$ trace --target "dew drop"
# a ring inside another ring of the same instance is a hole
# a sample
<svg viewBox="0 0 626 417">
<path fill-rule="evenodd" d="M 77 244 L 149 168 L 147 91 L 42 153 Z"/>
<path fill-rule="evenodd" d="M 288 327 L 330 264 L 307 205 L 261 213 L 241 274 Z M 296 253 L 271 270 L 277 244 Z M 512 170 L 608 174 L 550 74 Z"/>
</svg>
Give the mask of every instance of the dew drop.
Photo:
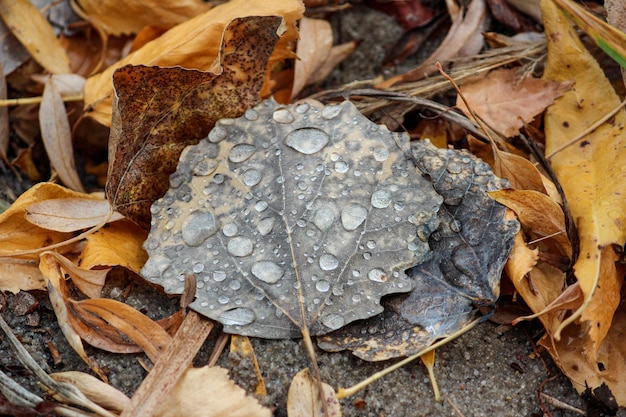
<svg viewBox="0 0 626 417">
<path fill-rule="evenodd" d="M 345 322 L 344 318 L 337 314 L 332 313 L 323 317 L 321 320 L 324 325 L 333 330 L 336 330 L 344 326 Z"/>
<path fill-rule="evenodd" d="M 189 246 L 198 246 L 204 242 L 209 237 L 216 233 L 219 226 L 218 221 L 212 213 L 208 211 L 194 211 L 185 219 L 182 225 L 182 240 Z"/>
<path fill-rule="evenodd" d="M 294 117 L 289 110 L 285 109 L 279 109 L 275 111 L 274 111 L 272 116 L 275 121 L 279 123 L 286 124 L 292 123 L 295 120 Z"/>
<path fill-rule="evenodd" d="M 370 270 L 368 274 L 368 278 L 372 281 L 377 282 L 386 282 L 387 280 L 387 276 L 385 272 L 381 269 L 377 268 L 373 268 L 375 269 Z"/>
<path fill-rule="evenodd" d="M 218 185 L 224 183 L 225 179 L 224 175 L 220 174 L 216 174 L 213 178 L 213 182 Z"/>
<path fill-rule="evenodd" d="M 218 302 L 221 304 L 227 304 L 230 300 L 228 296 L 223 294 L 218 297 Z"/>
<path fill-rule="evenodd" d="M 285 144 L 290 147 L 299 152 L 308 155 L 318 152 L 324 148 L 328 143 L 330 138 L 327 133 L 320 129 L 314 128 L 301 128 L 293 131 L 288 134 L 285 139 Z"/>
<path fill-rule="evenodd" d="M 257 111 L 253 109 L 249 109 L 245 111 L 244 116 L 247 120 L 254 121 L 258 119 L 259 115 Z"/>
<path fill-rule="evenodd" d="M 172 261 L 168 258 L 162 255 L 158 255 L 154 256 L 151 256 L 142 269 L 141 273 L 144 277 L 151 278 L 160 278 L 166 270 L 170 268 Z"/>
<path fill-rule="evenodd" d="M 212 275 L 214 281 L 217 282 L 221 282 L 225 280 L 227 276 L 226 273 L 226 272 L 219 270 L 218 271 L 214 271 Z"/>
<path fill-rule="evenodd" d="M 309 110 L 310 106 L 310 105 L 306 103 L 301 103 L 303 104 L 298 104 L 295 109 L 296 112 L 302 114 L 306 113 Z"/>
<path fill-rule="evenodd" d="M 225 236 L 230 237 L 236 236 L 238 232 L 238 228 L 236 224 L 232 223 L 228 223 L 223 226 L 222 231 Z"/>
<path fill-rule="evenodd" d="M 193 265 L 192 270 L 195 273 L 199 273 L 203 271 L 205 267 L 205 265 L 201 263 L 197 263 Z"/>
<path fill-rule="evenodd" d="M 238 280 L 232 280 L 231 282 L 230 280 L 229 287 L 233 290 L 239 290 L 241 287 L 241 282 Z"/>
<path fill-rule="evenodd" d="M 376 242 L 372 240 L 368 240 L 366 244 L 366 246 L 370 249 L 375 249 L 376 247 Z"/>
<path fill-rule="evenodd" d="M 232 147 L 229 153 L 229 157 L 228 157 L 230 161 L 236 163 L 240 163 L 245 161 L 251 157 L 256 151 L 256 147 L 253 145 L 242 143 L 243 144 L 238 144 Z"/>
<path fill-rule="evenodd" d="M 275 222 L 274 218 L 269 217 L 263 219 L 258 222 L 257 228 L 260 234 L 264 236 L 269 234 L 272 230 L 274 226 Z"/>
<path fill-rule="evenodd" d="M 456 220 L 451 221 L 449 225 L 451 231 L 455 233 L 459 233 L 460 232 L 462 228 L 462 224 L 459 220 L 455 219 Z"/>
<path fill-rule="evenodd" d="M 389 154 L 389 152 L 386 147 L 378 147 L 373 150 L 374 159 L 379 162 L 383 162 L 384 161 L 388 158 Z"/>
<path fill-rule="evenodd" d="M 339 173 L 346 173 L 349 169 L 349 165 L 347 162 L 343 161 L 336 161 L 334 167 L 335 171 Z"/>
<path fill-rule="evenodd" d="M 218 316 L 217 319 L 219 321 L 224 325 L 231 326 L 235 325 L 240 326 L 248 325 L 256 320 L 255 313 L 251 309 L 244 307 L 238 307 L 233 309 L 225 311 Z"/>
<path fill-rule="evenodd" d="M 206 159 L 199 162 L 193 167 L 192 171 L 193 175 L 198 176 L 205 176 L 209 175 L 215 171 L 217 164 L 214 160 Z"/>
<path fill-rule="evenodd" d="M 338 267 L 339 263 L 338 259 L 333 255 L 331 254 L 324 254 L 320 256 L 319 263 L 320 268 L 325 271 L 330 271 L 335 269 Z"/>
<path fill-rule="evenodd" d="M 257 278 L 267 283 L 272 284 L 277 282 L 283 277 L 284 273 L 284 269 L 275 263 L 271 261 L 258 261 L 253 264 L 251 270 L 252 274 Z"/>
<path fill-rule="evenodd" d="M 348 231 L 352 231 L 356 229 L 364 222 L 367 217 L 368 212 L 366 208 L 361 205 L 357 203 L 349 203 L 341 212 L 341 221 L 344 228 Z"/>
<path fill-rule="evenodd" d="M 352 301 L 356 303 L 360 302 L 361 300 L 361 296 L 358 294 L 354 294 L 352 297 Z"/>
<path fill-rule="evenodd" d="M 456 162 L 451 162 L 446 166 L 446 170 L 450 173 L 453 174 L 459 174 L 462 170 L 462 165 Z"/>
<path fill-rule="evenodd" d="M 243 175 L 243 183 L 247 186 L 251 187 L 256 185 L 261 181 L 262 175 L 260 171 L 253 169 L 251 169 L 246 171 Z"/>
<path fill-rule="evenodd" d="M 372 194 L 371 199 L 371 203 L 373 207 L 378 208 L 385 208 L 389 206 L 391 202 L 391 196 L 389 192 L 385 190 L 377 190 Z"/>
<path fill-rule="evenodd" d="M 253 251 L 253 242 L 248 238 L 239 236 L 235 237 L 228 242 L 227 249 L 232 256 L 243 257 L 250 255 Z"/>
<path fill-rule="evenodd" d="M 315 285 L 316 289 L 320 292 L 325 292 L 329 291 L 330 287 L 330 283 L 328 281 L 324 280 L 319 280 Z"/>
<path fill-rule="evenodd" d="M 339 105 L 333 105 L 329 106 L 326 106 L 322 109 L 321 114 L 324 119 L 329 120 L 337 116 L 341 111 L 341 106 Z"/>
<path fill-rule="evenodd" d="M 256 203 L 255 206 L 256 211 L 261 212 L 267 209 L 268 205 L 268 203 L 262 200 Z"/>
<path fill-rule="evenodd" d="M 320 230 L 325 231 L 331 227 L 331 226 L 339 216 L 339 211 L 337 207 L 334 203 L 326 202 L 321 205 L 316 211 L 313 218 L 313 222 Z"/>
<path fill-rule="evenodd" d="M 220 126 L 216 126 L 209 132 L 208 139 L 210 142 L 215 143 L 219 142 L 223 140 L 227 137 L 227 133 L 228 133 L 226 129 Z"/>
</svg>

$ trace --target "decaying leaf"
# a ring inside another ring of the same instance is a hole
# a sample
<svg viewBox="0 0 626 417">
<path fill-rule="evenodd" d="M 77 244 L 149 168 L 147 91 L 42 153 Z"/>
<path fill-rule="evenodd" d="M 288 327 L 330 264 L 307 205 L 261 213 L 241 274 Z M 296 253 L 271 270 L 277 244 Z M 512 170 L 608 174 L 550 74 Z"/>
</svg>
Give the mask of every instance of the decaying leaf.
<svg viewBox="0 0 626 417">
<path fill-rule="evenodd" d="M 270 409 L 261 406 L 255 398 L 246 395 L 245 391 L 233 383 L 228 377 L 228 370 L 218 367 L 189 368 L 172 393 L 162 401 L 162 405 L 154 417 L 177 417 L 181 416 L 192 417 L 220 417 L 224 416 L 237 417 L 269 417 L 273 414 Z"/>
<path fill-rule="evenodd" d="M 68 371 L 49 374 L 52 379 L 60 383 L 67 383 L 72 385 L 85 395 L 90 400 L 108 410 L 118 411 L 122 411 L 130 401 L 126 395 L 112 386 L 98 379 L 91 375 L 82 372 L 74 371 Z"/>
<path fill-rule="evenodd" d="M 82 229 L 86 229 L 101 224 L 104 220 L 112 221 L 116 221 L 124 218 L 118 213 L 111 213 L 111 205 L 107 200 L 91 198 L 85 194 L 85 198 L 65 198 L 49 199 L 30 205 L 26 210 L 26 219 L 31 223 L 45 229 L 61 232 L 74 232 Z"/>
<path fill-rule="evenodd" d="M 295 375 L 290 386 L 287 401 L 287 412 L 289 417 L 341 417 L 342 414 L 340 405 L 335 395 L 334 389 L 329 384 L 323 384 L 323 397 L 319 392 L 319 388 L 317 382 L 307 367 Z M 326 408 L 321 404 L 322 398 L 326 401 Z"/>
<path fill-rule="evenodd" d="M 494 176 L 487 164 L 468 153 L 435 148 L 423 141 L 413 142 L 413 153 L 418 169 L 433 181 L 433 187 L 444 198 L 442 207 L 437 214 L 439 225 L 429 238 L 431 253 L 425 262 L 412 268 L 409 275 L 417 285 L 410 294 L 391 298 L 383 302 L 386 311 L 378 316 L 354 324 L 319 339 L 320 348 L 332 351 L 350 349 L 356 356 L 368 360 L 383 360 L 400 356 L 410 356 L 421 351 L 437 340 L 454 334 L 473 320 L 476 314 L 475 305 L 492 305 L 498 297 L 500 275 L 513 243 L 513 237 L 518 228 L 518 222 L 505 219 L 505 207 L 492 200 L 486 193 L 501 188 L 500 180 Z"/>
<path fill-rule="evenodd" d="M 297 338 L 306 327 L 315 335 L 327 333 L 355 320 L 372 316 L 382 311 L 378 299 L 387 294 L 410 291 L 413 285 L 404 270 L 422 262 L 428 254 L 428 237 L 437 226 L 436 214 L 442 199 L 406 156 L 407 138 L 370 122 L 349 102 L 334 106 L 321 107 L 314 102 L 282 107 L 273 101 L 265 101 L 238 119 L 221 120 L 205 140 L 185 150 L 168 192 L 152 206 L 154 224 L 145 245 L 151 257 L 141 271 L 145 278 L 164 287 L 167 293 L 182 293 L 184 274 L 195 273 L 198 285 L 197 298 L 189 307 L 222 323 L 227 332 L 269 338 Z"/>
<path fill-rule="evenodd" d="M 223 35 L 221 73 L 217 75 L 211 73 L 179 68 L 167 68 L 130 66 L 119 69 L 114 75 L 116 106 L 109 147 L 109 167 L 106 191 L 109 199 L 117 210 L 144 228 L 148 230 L 150 215 L 149 209 L 151 202 L 162 196 L 168 187 L 168 177 L 174 170 L 180 153 L 185 146 L 196 143 L 207 134 L 219 118 L 239 116 L 249 107 L 257 103 L 267 61 L 278 39 L 277 30 L 281 22 L 280 17 L 255 17 L 233 20 L 225 30 Z"/>
<path fill-rule="evenodd" d="M 224 32 L 226 27 L 232 24 L 235 19 L 258 21 L 259 17 L 281 17 L 285 20 L 280 31 L 280 39 L 271 53 L 268 64 L 262 69 L 267 80 L 274 64 L 286 58 L 295 57 L 289 46 L 298 36 L 296 20 L 302 17 L 304 6 L 300 0 L 283 0 L 251 2 L 247 0 L 233 0 L 213 8 L 207 12 L 174 27 L 161 36 L 143 46 L 101 73 L 89 78 L 85 86 L 85 102 L 89 116 L 106 126 L 111 124 L 113 88 L 111 81 L 114 72 L 118 69 L 130 64 L 135 65 L 147 65 L 163 67 L 173 67 L 177 66 L 220 74 L 222 64 L 222 41 L 228 41 L 230 35 Z M 264 48 L 260 41 L 253 38 L 242 40 L 251 42 L 253 54 L 255 48 Z M 253 67 L 242 70 L 245 76 Z M 224 50 L 225 55 L 233 51 Z M 271 92 L 267 90 L 263 94 L 267 95 Z"/>
<path fill-rule="evenodd" d="M 549 105 L 573 84 L 572 80 L 559 82 L 534 78 L 529 76 L 518 79 L 519 75 L 518 69 L 500 69 L 491 72 L 481 79 L 463 84 L 461 91 L 473 111 L 477 113 L 490 127 L 508 137 L 516 136 L 525 123 L 529 123 Z M 457 106 L 467 114 L 469 113 L 464 101 L 458 98 Z"/>
</svg>

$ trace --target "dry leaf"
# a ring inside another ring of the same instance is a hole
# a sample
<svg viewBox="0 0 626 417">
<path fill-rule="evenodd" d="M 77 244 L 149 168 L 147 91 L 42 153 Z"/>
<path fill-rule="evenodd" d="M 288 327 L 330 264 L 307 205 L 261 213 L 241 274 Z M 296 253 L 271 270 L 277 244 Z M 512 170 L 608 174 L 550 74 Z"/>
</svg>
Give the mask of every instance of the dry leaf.
<svg viewBox="0 0 626 417">
<path fill-rule="evenodd" d="M 121 411 L 127 406 L 130 400 L 125 394 L 108 384 L 86 373 L 75 371 L 68 371 L 49 374 L 52 379 L 60 383 L 67 383 L 72 385 L 85 395 L 90 400 L 108 410 Z"/>
<path fill-rule="evenodd" d="M 39 117 L 41 130 L 41 134 L 51 165 L 55 170 L 63 182 L 69 187 L 78 191 L 84 191 L 75 166 L 70 127 L 64 103 L 54 81 L 54 75 L 46 81 L 39 112 Z"/>
<path fill-rule="evenodd" d="M 297 373 L 293 379 L 289 389 L 287 403 L 287 412 L 289 417 L 340 417 L 342 414 L 340 405 L 335 395 L 334 389 L 330 385 L 323 383 L 322 385 L 324 392 L 323 397 L 326 403 L 328 414 L 324 412 L 325 408 L 321 402 L 322 397 L 319 392 L 319 388 L 316 380 L 310 373 L 309 369 L 307 368 Z"/>
<path fill-rule="evenodd" d="M 462 84 L 461 92 L 474 112 L 486 122 L 488 126 L 508 137 L 516 136 L 525 123 L 529 123 L 557 98 L 573 86 L 572 80 L 560 81 L 543 80 L 529 76 L 519 79 L 519 69 L 499 69 L 491 72 L 479 80 Z M 456 105 L 467 115 L 471 117 L 464 101 L 458 96 Z"/>
<path fill-rule="evenodd" d="M 168 67 L 180 66 L 186 68 L 213 72 L 219 75 L 221 62 L 220 52 L 222 35 L 226 27 L 235 19 L 250 16 L 282 16 L 285 24 L 281 29 L 281 38 L 274 49 L 267 66 L 265 78 L 267 79 L 275 63 L 288 57 L 294 57 L 288 45 L 297 38 L 296 20 L 302 17 L 304 7 L 300 0 L 261 1 L 253 2 L 246 0 L 234 0 L 216 7 L 203 14 L 176 26 L 157 39 L 148 43 L 138 50 L 113 65 L 103 72 L 88 79 L 85 88 L 85 103 L 88 114 L 102 124 L 109 126 L 111 122 L 111 117 L 113 90 L 112 75 L 115 70 L 129 64 Z"/>
<path fill-rule="evenodd" d="M 54 258 L 65 273 L 70 276 L 72 280 L 82 293 L 91 298 L 99 298 L 103 287 L 110 268 L 97 270 L 90 270 L 81 268 L 62 255 L 55 252 L 47 251 L 42 253 Z"/>
<path fill-rule="evenodd" d="M 586 353 L 587 359 L 593 364 L 600 343 L 608 331 L 611 324 L 613 314 L 619 303 L 619 290 L 623 277 L 610 275 L 615 268 L 604 269 L 603 253 L 609 255 L 611 244 L 622 245 L 626 239 L 626 201 L 621 192 L 626 188 L 626 177 L 624 169 L 623 156 L 626 151 L 626 139 L 622 132 L 626 122 L 626 112 L 622 109 L 612 119 L 584 137 L 577 143 L 562 150 L 551 158 L 552 166 L 562 185 L 580 236 L 580 255 L 574 266 L 575 275 L 585 296 L 584 304 L 563 323 L 563 327 L 580 318 L 581 322 L 587 322 L 591 344 Z M 598 64 L 586 50 L 562 13 L 550 2 L 542 1 L 548 44 L 548 58 L 544 78 L 558 81 L 576 79 L 576 88 L 567 92 L 548 109 L 545 116 L 546 134 L 546 154 L 550 154 L 620 104 L 620 100 Z"/>
<path fill-rule="evenodd" d="M 234 417 L 269 417 L 273 414 L 269 409 L 261 406 L 255 398 L 246 395 L 245 391 L 233 383 L 228 377 L 228 371 L 219 367 L 189 368 L 171 394 L 163 399 L 161 408 L 155 413 L 155 417 L 221 417 L 225 416 Z"/>
<path fill-rule="evenodd" d="M 7 291 L 16 294 L 21 291 L 42 290 L 46 290 L 46 283 L 44 278 L 36 263 L 31 260 L 22 262 L 8 259 L 0 259 L 0 291 Z"/>
<path fill-rule="evenodd" d="M 395 76 L 376 86 L 377 88 L 386 89 L 398 83 L 416 81 L 421 79 L 436 71 L 435 62 L 449 60 L 458 56 L 471 56 L 479 52 L 483 44 L 481 32 L 485 31 L 488 18 L 485 2 L 484 0 L 473 0 L 468 7 L 466 12 L 458 8 L 454 2 L 446 2 L 453 22 L 444 40 L 432 54 L 422 63 L 417 68 L 413 69 L 406 73 Z"/>
<path fill-rule="evenodd" d="M 10 130 L 9 129 L 9 116 L 7 106 L 0 107 L 0 160 L 9 166 L 9 162 L 7 158 L 7 153 L 9 145 Z M 7 98 L 7 87 L 4 69 L 1 60 L 0 63 L 0 100 L 3 100 Z"/>
<path fill-rule="evenodd" d="M 145 263 L 148 257 L 142 245 L 147 236 L 147 232 L 137 226 L 133 223 L 127 220 L 123 220 L 118 222 L 112 223 L 87 236 L 85 246 L 81 254 L 81 259 L 80 264 L 82 268 L 89 269 L 98 266 L 122 266 L 138 274 L 140 269 Z"/>
<path fill-rule="evenodd" d="M 50 73 L 55 74 L 70 73 L 69 60 L 65 51 L 61 46 L 51 26 L 39 10 L 28 0 L 2 0 L 0 3 L 0 14 L 4 22 L 36 61 Z"/>
<path fill-rule="evenodd" d="M 123 303 L 114 300 L 103 298 L 98 299 L 84 300 L 76 302 L 83 309 L 96 316 L 101 318 L 128 337 L 131 341 L 140 346 L 150 359 L 155 362 L 161 352 L 171 340 L 171 336 L 160 326 L 155 322 L 135 309 Z"/>
<path fill-rule="evenodd" d="M 106 219 L 110 222 L 116 221 L 124 218 L 120 213 L 111 212 L 111 204 L 106 200 L 99 200 L 85 195 L 84 198 L 67 198 L 49 199 L 30 205 L 26 210 L 26 219 L 31 223 L 45 229 L 61 232 L 72 232 L 90 228 L 100 224 Z"/>
<path fill-rule="evenodd" d="M 121 3 L 117 0 L 80 0 L 80 6 L 86 15 L 94 22 L 105 30 L 107 34 L 114 35 L 133 34 L 137 33 L 146 26 L 152 25 L 169 28 L 205 12 L 211 6 L 201 0 L 188 0 L 172 2 L 136 0 L 127 0 Z"/>
</svg>

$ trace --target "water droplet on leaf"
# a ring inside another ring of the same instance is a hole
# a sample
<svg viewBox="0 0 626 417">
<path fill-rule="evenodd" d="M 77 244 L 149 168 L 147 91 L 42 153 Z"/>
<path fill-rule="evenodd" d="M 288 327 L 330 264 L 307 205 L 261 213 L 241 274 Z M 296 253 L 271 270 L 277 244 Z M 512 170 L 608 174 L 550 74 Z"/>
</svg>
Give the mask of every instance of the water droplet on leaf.
<svg viewBox="0 0 626 417">
<path fill-rule="evenodd" d="M 333 255 L 331 254 L 324 254 L 320 256 L 319 264 L 320 268 L 325 271 L 329 271 L 333 270 L 337 268 L 339 263 L 338 259 Z"/>
<path fill-rule="evenodd" d="M 232 147 L 229 153 L 229 161 L 236 163 L 240 163 L 245 161 L 251 157 L 256 151 L 256 147 L 253 145 L 242 143 L 244 144 L 238 144 Z"/>
<path fill-rule="evenodd" d="M 277 282 L 283 277 L 284 273 L 284 269 L 275 263 L 271 261 L 260 261 L 253 264 L 251 270 L 252 274 L 257 278 L 267 283 L 272 284 Z"/>
<path fill-rule="evenodd" d="M 285 144 L 290 147 L 299 152 L 308 155 L 318 152 L 324 148 L 329 143 L 329 135 L 321 129 L 313 128 L 302 128 L 290 132 L 285 139 Z"/>
<path fill-rule="evenodd" d="M 341 212 L 341 221 L 344 228 L 348 231 L 352 231 L 358 228 L 364 221 L 367 217 L 368 212 L 366 208 L 361 205 L 357 203 L 349 203 Z"/>
<path fill-rule="evenodd" d="M 216 233 L 218 229 L 218 221 L 212 213 L 208 211 L 194 211 L 186 218 L 182 225 L 182 238 L 185 243 L 190 246 L 198 246 L 204 242 L 209 237 Z"/>
<path fill-rule="evenodd" d="M 250 255 L 253 251 L 253 242 L 248 238 L 239 236 L 233 238 L 228 242 L 227 249 L 232 256 L 243 257 Z"/>
</svg>

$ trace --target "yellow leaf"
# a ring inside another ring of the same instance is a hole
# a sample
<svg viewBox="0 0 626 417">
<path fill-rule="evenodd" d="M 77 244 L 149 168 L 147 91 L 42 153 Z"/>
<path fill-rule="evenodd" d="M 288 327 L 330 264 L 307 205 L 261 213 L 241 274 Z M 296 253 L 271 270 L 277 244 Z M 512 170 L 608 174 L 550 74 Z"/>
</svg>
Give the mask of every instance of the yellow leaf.
<svg viewBox="0 0 626 417">
<path fill-rule="evenodd" d="M 55 259 L 62 268 L 64 272 L 68 274 L 74 283 L 79 289 L 84 294 L 91 298 L 98 298 L 105 283 L 107 273 L 109 272 L 110 268 L 98 270 L 92 270 L 80 268 L 64 256 L 55 252 L 47 251 L 42 253 Z"/>
<path fill-rule="evenodd" d="M 615 275 L 615 270 L 603 258 L 603 254 L 611 257 L 610 251 L 603 250 L 614 244 L 623 245 L 626 237 L 626 200 L 622 194 L 626 186 L 626 166 L 623 159 L 626 154 L 626 136 L 622 133 L 626 123 L 626 113 L 622 109 L 611 120 L 585 136 L 573 145 L 565 148 L 554 155 L 551 160 L 554 170 L 562 185 L 580 236 L 580 254 L 574 266 L 574 271 L 585 298 L 584 304 L 564 322 L 554 336 L 558 339 L 560 331 L 566 326 L 578 320 L 585 323 L 582 327 L 588 332 L 590 344 L 586 349 L 588 362 L 595 363 L 595 358 L 600 344 L 609 330 L 614 312 L 619 304 L 619 291 L 623 277 Z M 575 87 L 567 92 L 548 109 L 545 116 L 546 150 L 547 155 L 583 132 L 596 121 L 619 105 L 620 101 L 600 67 L 579 40 L 565 16 L 551 0 L 541 0 L 548 44 L 548 59 L 543 78 L 558 81 L 576 79 Z"/>
<path fill-rule="evenodd" d="M 17 262 L 12 262 L 8 260 L 0 262 L 0 291 L 8 291 L 15 294 L 20 291 L 41 290 L 46 290 L 46 284 L 44 278 L 37 265 L 30 260 L 23 263 Z"/>
<path fill-rule="evenodd" d="M 247 360 L 251 361 L 254 367 L 254 373 L 256 377 L 257 383 L 254 394 L 258 396 L 263 396 L 267 395 L 266 386 L 252 345 L 248 337 L 235 334 L 231 335 L 230 353 L 229 356 L 233 361 L 231 355 L 235 354 L 238 361 Z"/>
<path fill-rule="evenodd" d="M 151 25 L 165 28 L 169 28 L 185 21 L 207 10 L 211 6 L 200 0 L 179 0 L 172 2 L 138 0 L 124 1 L 122 8 L 119 0 L 80 0 L 80 6 L 88 16 L 100 25 L 110 35 L 120 35 L 137 33 L 145 27 Z"/>
<path fill-rule="evenodd" d="M 269 417 L 273 414 L 269 409 L 261 406 L 255 398 L 246 395 L 245 391 L 236 385 L 229 379 L 227 370 L 219 367 L 189 368 L 168 397 L 163 399 L 161 408 L 155 413 L 155 417 L 220 417 L 224 416 L 235 417 Z"/>
<path fill-rule="evenodd" d="M 233 0 L 212 9 L 171 29 L 160 37 L 150 42 L 100 73 L 88 79 L 85 86 L 85 104 L 90 110 L 88 114 L 100 123 L 109 127 L 111 123 L 112 97 L 113 93 L 112 75 L 115 70 L 128 64 L 167 67 L 180 66 L 184 68 L 208 71 L 219 74 L 221 70 L 219 52 L 224 28 L 236 18 L 248 16 L 282 16 L 284 20 L 281 36 L 269 61 L 265 78 L 276 62 L 293 55 L 289 48 L 289 43 L 294 41 L 297 37 L 296 20 L 302 17 L 305 8 L 300 0 L 263 1 Z"/>
<path fill-rule="evenodd" d="M 122 266 L 138 274 L 140 269 L 145 263 L 148 257 L 142 245 L 147 236 L 147 232 L 140 228 L 130 221 L 124 220 L 112 223 L 105 227 L 86 237 L 86 244 L 81 256 L 81 266 L 86 269 L 90 269 L 96 266 Z"/>
<path fill-rule="evenodd" d="M 28 0 L 0 0 L 0 14 L 4 22 L 11 30 L 15 36 L 37 62 L 48 71 L 53 74 L 70 73 L 69 60 L 65 50 L 61 46 L 51 26 L 39 10 Z"/>
</svg>

